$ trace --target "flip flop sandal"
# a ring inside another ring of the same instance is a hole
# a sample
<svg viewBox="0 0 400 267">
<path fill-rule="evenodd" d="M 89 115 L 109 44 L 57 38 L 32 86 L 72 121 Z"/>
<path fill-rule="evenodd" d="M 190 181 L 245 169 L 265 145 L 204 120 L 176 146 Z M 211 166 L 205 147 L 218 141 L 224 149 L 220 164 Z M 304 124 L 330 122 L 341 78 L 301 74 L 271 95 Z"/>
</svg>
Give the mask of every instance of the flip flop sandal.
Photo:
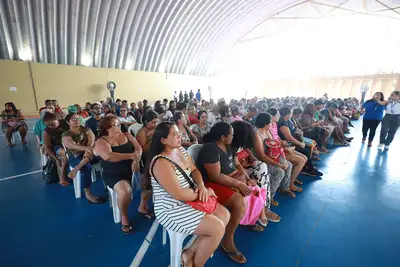
<svg viewBox="0 0 400 267">
<path fill-rule="evenodd" d="M 265 215 L 266 215 L 267 220 L 271 222 L 277 223 L 281 221 L 281 219 L 278 215 L 274 213 L 269 210 L 268 210 Z M 271 216 L 273 217 L 272 218 L 268 216 L 270 214 L 275 214 Z"/>
<path fill-rule="evenodd" d="M 260 225 L 256 224 L 252 225 L 251 224 L 250 229 L 253 231 L 258 232 L 262 232 L 264 231 L 264 227 Z"/>
<path fill-rule="evenodd" d="M 272 201 L 271 199 L 271 205 L 274 206 L 279 206 L 279 202 L 273 199 Z"/>
<path fill-rule="evenodd" d="M 67 187 L 69 184 L 69 182 L 67 181 L 63 182 L 59 182 L 60 185 L 64 187 Z"/>
<path fill-rule="evenodd" d="M 264 227 L 267 227 L 268 223 L 268 218 L 265 219 L 265 222 L 263 222 L 263 220 L 259 218 L 257 221 L 258 223 L 259 224 Z"/>
<path fill-rule="evenodd" d="M 231 260 L 238 264 L 244 264 L 248 261 L 247 260 L 243 254 L 239 251 L 233 252 L 228 252 L 221 244 L 221 249 L 224 254 Z M 237 259 L 239 257 L 242 259 Z"/>
<path fill-rule="evenodd" d="M 127 234 L 125 235 L 131 234 L 133 233 L 133 229 L 131 225 L 124 225 L 122 224 L 121 230 L 123 234 Z"/>
<path fill-rule="evenodd" d="M 298 185 L 303 185 L 303 182 L 300 180 L 297 179 L 293 182 Z"/>
<path fill-rule="evenodd" d="M 292 186 L 294 187 L 290 187 L 290 191 L 296 192 L 300 193 L 303 192 L 303 189 L 300 187 Z"/>
<path fill-rule="evenodd" d="M 296 198 L 296 196 L 293 192 L 289 190 L 290 191 L 281 191 L 281 194 L 289 196 L 292 198 Z"/>
<path fill-rule="evenodd" d="M 151 220 L 155 218 L 155 216 L 154 212 L 146 212 L 148 213 L 139 212 L 140 215 L 149 220 Z"/>
<path fill-rule="evenodd" d="M 87 201 L 91 204 L 104 204 L 106 201 L 107 200 L 101 197 L 97 197 L 94 201 L 89 200 Z"/>
</svg>

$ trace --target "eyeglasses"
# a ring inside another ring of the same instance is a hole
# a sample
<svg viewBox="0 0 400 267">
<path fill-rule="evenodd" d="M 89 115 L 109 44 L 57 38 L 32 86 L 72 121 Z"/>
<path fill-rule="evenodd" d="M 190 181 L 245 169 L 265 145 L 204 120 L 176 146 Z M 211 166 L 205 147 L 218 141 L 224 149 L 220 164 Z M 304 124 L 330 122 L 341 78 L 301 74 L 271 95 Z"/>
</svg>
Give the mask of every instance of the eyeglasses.
<svg viewBox="0 0 400 267">
<path fill-rule="evenodd" d="M 79 121 L 79 118 L 77 117 L 75 118 L 71 118 L 70 121 L 74 121 L 75 122 Z"/>
</svg>

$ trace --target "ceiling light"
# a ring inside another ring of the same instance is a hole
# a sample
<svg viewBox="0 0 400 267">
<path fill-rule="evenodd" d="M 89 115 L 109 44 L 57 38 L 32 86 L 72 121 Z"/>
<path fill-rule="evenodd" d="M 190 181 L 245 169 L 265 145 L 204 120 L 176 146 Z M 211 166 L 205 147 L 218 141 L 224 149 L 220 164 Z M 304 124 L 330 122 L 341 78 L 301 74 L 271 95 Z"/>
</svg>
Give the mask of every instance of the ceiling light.
<svg viewBox="0 0 400 267">
<path fill-rule="evenodd" d="M 125 69 L 131 70 L 133 67 L 133 60 L 127 60 L 125 67 Z"/>
<path fill-rule="evenodd" d="M 19 58 L 24 61 L 28 61 L 32 60 L 32 54 L 29 48 L 23 48 L 19 53 Z"/>
<path fill-rule="evenodd" d="M 81 60 L 81 64 L 84 66 L 91 66 L 91 58 L 88 54 L 84 54 L 83 56 L 82 54 Z"/>
</svg>

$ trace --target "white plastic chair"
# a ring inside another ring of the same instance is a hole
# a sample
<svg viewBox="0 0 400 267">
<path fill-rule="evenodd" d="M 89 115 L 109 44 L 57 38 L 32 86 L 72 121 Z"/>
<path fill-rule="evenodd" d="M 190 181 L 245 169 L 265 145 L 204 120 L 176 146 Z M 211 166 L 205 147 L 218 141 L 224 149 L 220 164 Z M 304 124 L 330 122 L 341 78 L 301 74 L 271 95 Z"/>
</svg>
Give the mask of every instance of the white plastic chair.
<svg viewBox="0 0 400 267">
<path fill-rule="evenodd" d="M 107 187 L 107 188 L 109 195 L 110 208 L 112 208 L 113 212 L 114 223 L 120 223 L 121 221 L 121 215 L 120 211 L 118 207 L 118 194 L 113 189 L 108 186 Z M 133 190 L 134 184 L 134 175 L 132 175 L 131 186 Z M 131 196 L 132 200 L 133 198 L 133 193 Z"/>
<path fill-rule="evenodd" d="M 74 179 L 72 179 L 73 181 L 75 196 L 77 198 L 81 198 L 81 171 L 79 171 Z M 96 165 L 92 165 L 91 176 L 91 178 L 92 182 L 96 182 L 96 170 L 100 171 L 101 174 L 101 169 L 95 169 L 98 167 L 96 167 L 97 165 L 100 166 L 100 164 L 94 164 Z M 74 168 L 70 166 L 69 166 L 71 171 Z M 92 167 L 95 166 L 96 168 Z M 98 168 L 100 168 L 99 166 Z"/>
<path fill-rule="evenodd" d="M 138 132 L 143 126 L 142 124 L 137 123 L 136 124 L 132 124 L 130 127 L 129 125 L 128 132 L 134 135 L 132 136 L 135 136 L 135 138 Z"/>
<path fill-rule="evenodd" d="M 92 167 L 91 174 L 91 179 L 93 183 L 96 182 L 96 172 L 99 172 L 101 176 L 102 174 L 102 169 L 100 165 L 100 163 L 96 163 L 96 164 L 90 166 Z"/>
<path fill-rule="evenodd" d="M 180 267 L 181 265 L 181 255 L 183 250 L 182 248 L 184 240 L 190 235 L 175 232 L 171 230 L 163 228 L 163 247 L 166 243 L 166 232 L 168 232 L 168 234 L 170 241 L 170 267 Z M 189 248 L 193 243 L 197 237 L 197 236 L 193 235 L 189 242 L 188 242 L 184 248 L 185 249 Z"/>
<path fill-rule="evenodd" d="M 115 224 L 116 223 L 120 223 L 121 221 L 121 215 L 120 211 L 118 207 L 118 194 L 111 188 L 107 186 L 107 187 L 109 194 L 110 207 L 111 207 L 113 211 L 113 216 Z"/>
<path fill-rule="evenodd" d="M 11 142 L 14 146 L 16 144 L 16 140 L 19 139 L 20 143 L 21 141 L 22 143 L 21 138 L 19 131 L 15 131 L 12 133 Z"/>
<path fill-rule="evenodd" d="M 74 179 L 72 179 L 73 181 L 74 190 L 75 194 L 75 198 L 81 198 L 81 172 L 79 171 Z M 71 169 L 72 169 L 71 165 L 70 168 Z"/>
<path fill-rule="evenodd" d="M 198 155 L 202 147 L 202 145 L 200 144 L 195 144 L 191 145 L 188 149 L 187 152 L 194 162 L 198 161 L 197 160 Z"/>
<path fill-rule="evenodd" d="M 74 179 L 72 179 L 74 188 L 75 198 L 81 198 L 81 171 L 79 171 Z M 96 182 L 96 170 L 100 171 L 101 174 L 101 169 L 100 164 L 94 164 L 96 165 L 92 165 L 91 176 L 91 178 L 92 182 Z M 67 150 L 64 144 L 62 144 L 65 151 L 66 152 Z M 74 168 L 70 166 L 69 167 L 71 171 Z M 68 156 L 67 157 L 68 159 Z"/>
<path fill-rule="evenodd" d="M 48 159 L 48 155 L 47 157 L 44 153 L 43 155 L 42 149 L 38 149 L 40 150 L 41 160 L 41 166 L 44 167 L 47 163 Z"/>
</svg>

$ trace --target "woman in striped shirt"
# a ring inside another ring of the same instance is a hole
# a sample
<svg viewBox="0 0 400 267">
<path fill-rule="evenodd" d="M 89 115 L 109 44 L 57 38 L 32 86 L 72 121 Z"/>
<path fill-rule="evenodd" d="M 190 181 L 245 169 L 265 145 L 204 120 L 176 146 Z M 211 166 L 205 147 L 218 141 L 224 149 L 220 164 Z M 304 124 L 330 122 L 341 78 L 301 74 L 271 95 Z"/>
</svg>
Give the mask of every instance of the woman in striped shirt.
<svg viewBox="0 0 400 267">
<path fill-rule="evenodd" d="M 225 228 L 229 220 L 230 216 L 229 212 L 221 205 L 217 204 L 217 208 L 213 214 L 209 214 L 193 208 L 184 202 L 198 200 L 206 202 L 210 196 L 216 196 L 213 190 L 205 187 L 201 174 L 186 151 L 181 144 L 181 134 L 178 128 L 174 123 L 168 122 L 164 122 L 156 127 L 150 150 L 150 156 L 153 160 L 150 164 L 150 172 L 154 198 L 154 208 L 156 216 L 161 225 L 170 230 L 189 235 L 193 234 L 199 236 L 190 248 L 183 251 L 182 256 L 183 266 L 203 266 L 218 246 L 225 232 Z M 192 189 L 184 175 L 172 162 L 178 165 L 185 172 L 189 179 L 196 184 L 196 190 Z"/>
</svg>

